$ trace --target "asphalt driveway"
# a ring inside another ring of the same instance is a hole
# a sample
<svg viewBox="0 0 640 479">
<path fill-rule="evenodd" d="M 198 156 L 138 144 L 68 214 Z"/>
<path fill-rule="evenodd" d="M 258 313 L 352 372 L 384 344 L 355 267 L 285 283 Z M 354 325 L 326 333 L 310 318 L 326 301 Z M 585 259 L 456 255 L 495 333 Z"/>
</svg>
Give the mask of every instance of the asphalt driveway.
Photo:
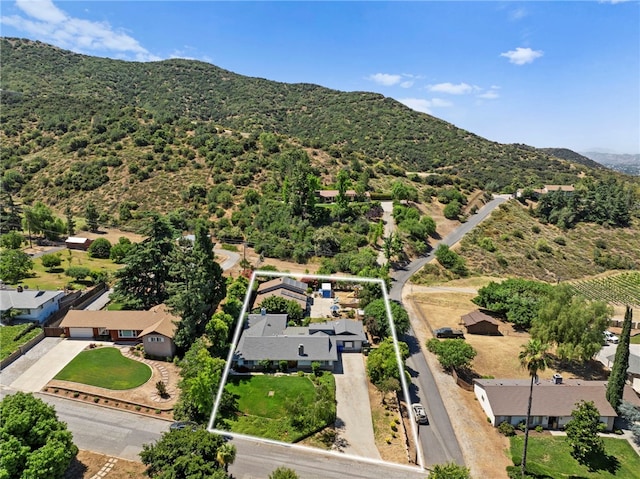
<svg viewBox="0 0 640 479">
<path fill-rule="evenodd" d="M 340 430 L 340 436 L 348 442 L 343 452 L 373 459 L 382 459 L 375 445 L 371 413 L 369 403 L 368 391 L 363 356 L 358 353 L 342 353 L 343 374 L 334 374 L 336 386 L 337 414 L 336 425 Z"/>
</svg>

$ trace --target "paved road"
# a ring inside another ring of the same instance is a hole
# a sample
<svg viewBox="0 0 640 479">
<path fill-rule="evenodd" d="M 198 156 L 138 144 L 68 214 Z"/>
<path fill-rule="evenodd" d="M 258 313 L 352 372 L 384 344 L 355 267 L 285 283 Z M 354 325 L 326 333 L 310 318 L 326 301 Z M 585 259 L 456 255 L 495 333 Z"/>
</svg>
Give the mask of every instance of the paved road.
<svg viewBox="0 0 640 479">
<path fill-rule="evenodd" d="M 406 362 L 412 377 L 412 383 L 410 388 L 411 402 L 420 402 L 426 407 L 431 424 L 418 427 L 423 453 L 425 466 L 450 462 L 464 465 L 464 458 L 444 404 L 438 390 L 437 385 L 412 329 L 401 339 L 409 344 L 410 356 Z M 508 196 L 496 196 L 467 221 L 437 244 L 443 243 L 453 247 L 463 236 L 483 220 L 500 204 L 511 198 Z M 391 299 L 401 301 L 403 289 L 413 274 L 434 258 L 433 252 L 412 262 L 404 268 L 396 271 L 392 275 L 393 282 L 389 294 Z"/>
<path fill-rule="evenodd" d="M 346 440 L 347 444 L 344 448 L 345 453 L 376 459 L 380 459 L 380 455 L 374 441 L 371 411 L 368 406 L 369 402 L 365 369 L 362 354 L 356 354 L 342 353 L 341 358 L 343 370 L 342 374 L 335 374 L 337 408 L 336 415 L 336 424 L 340 429 L 340 437 Z"/>
</svg>

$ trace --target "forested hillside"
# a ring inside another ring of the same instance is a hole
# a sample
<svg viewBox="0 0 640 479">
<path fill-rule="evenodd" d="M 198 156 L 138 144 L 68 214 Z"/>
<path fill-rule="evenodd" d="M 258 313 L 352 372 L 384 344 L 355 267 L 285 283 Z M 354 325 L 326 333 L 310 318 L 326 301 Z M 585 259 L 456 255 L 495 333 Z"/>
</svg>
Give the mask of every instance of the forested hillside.
<svg viewBox="0 0 640 479">
<path fill-rule="evenodd" d="M 160 192 L 164 187 L 156 177 L 160 168 L 173 185 L 184 185 L 196 178 L 218 184 L 213 172 L 191 171 L 190 165 L 211 167 L 212 163 L 233 160 L 235 175 L 249 174 L 253 183 L 255 162 L 245 157 L 261 132 L 275 133 L 282 142 L 296 144 L 332 159 L 334 172 L 339 163 L 359 161 L 380 175 L 403 175 L 406 170 L 457 176 L 482 189 L 490 182 L 494 189 L 572 183 L 582 174 L 600 174 L 588 166 L 567 162 L 525 145 L 503 145 L 486 140 L 436 118 L 412 110 L 390 98 L 367 92 L 341 92 L 309 84 L 287 84 L 242 76 L 202 62 L 176 59 L 149 63 L 128 62 L 80 55 L 34 41 L 4 38 L 1 45 L 2 77 L 2 142 L 6 168 L 16 168 L 36 177 L 38 184 L 19 194 L 57 200 L 65 191 L 76 192 L 95 190 L 105 183 L 128 184 L 145 181 L 136 187 Z M 261 162 L 269 151 L 255 151 Z M 171 195 L 159 201 L 175 202 L 177 198 Z M 118 192 L 118 198 L 128 199 L 129 192 Z M 69 177 L 92 176 L 90 182 Z M 107 191 L 97 190 L 95 195 L 108 197 Z M 220 138 L 221 131 L 231 135 Z"/>
</svg>

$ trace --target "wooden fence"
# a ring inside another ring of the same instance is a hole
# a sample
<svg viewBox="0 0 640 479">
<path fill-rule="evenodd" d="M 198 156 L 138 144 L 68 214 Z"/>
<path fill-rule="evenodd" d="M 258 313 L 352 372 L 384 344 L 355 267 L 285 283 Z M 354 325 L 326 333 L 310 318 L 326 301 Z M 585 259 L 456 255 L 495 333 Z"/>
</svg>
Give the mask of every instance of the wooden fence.
<svg viewBox="0 0 640 479">
<path fill-rule="evenodd" d="M 44 332 L 40 332 L 39 334 L 30 340 L 26 343 L 22 345 L 14 352 L 6 358 L 0 362 L 0 370 L 8 366 L 15 361 L 19 357 L 24 354 L 32 348 L 44 338 L 45 336 Z"/>
</svg>

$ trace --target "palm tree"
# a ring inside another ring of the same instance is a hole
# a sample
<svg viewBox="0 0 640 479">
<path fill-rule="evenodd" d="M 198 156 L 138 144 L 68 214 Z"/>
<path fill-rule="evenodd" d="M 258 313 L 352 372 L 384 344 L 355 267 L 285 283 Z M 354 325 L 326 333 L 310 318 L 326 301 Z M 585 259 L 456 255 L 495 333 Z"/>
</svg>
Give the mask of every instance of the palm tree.
<svg viewBox="0 0 640 479">
<path fill-rule="evenodd" d="M 527 450 L 528 444 L 529 428 L 532 400 L 533 387 L 538 371 L 544 371 L 548 364 L 549 358 L 548 349 L 548 345 L 543 343 L 539 340 L 535 339 L 531 339 L 528 343 L 522 346 L 522 350 L 519 354 L 519 359 L 521 367 L 527 369 L 531 378 L 525 427 L 525 434 L 521 467 L 521 471 L 523 478 L 525 475 Z"/>
<path fill-rule="evenodd" d="M 228 443 L 224 443 L 218 448 L 217 453 L 216 460 L 224 469 L 226 473 L 228 470 L 228 466 L 234 462 L 236 457 L 236 449 L 234 445 Z"/>
</svg>

